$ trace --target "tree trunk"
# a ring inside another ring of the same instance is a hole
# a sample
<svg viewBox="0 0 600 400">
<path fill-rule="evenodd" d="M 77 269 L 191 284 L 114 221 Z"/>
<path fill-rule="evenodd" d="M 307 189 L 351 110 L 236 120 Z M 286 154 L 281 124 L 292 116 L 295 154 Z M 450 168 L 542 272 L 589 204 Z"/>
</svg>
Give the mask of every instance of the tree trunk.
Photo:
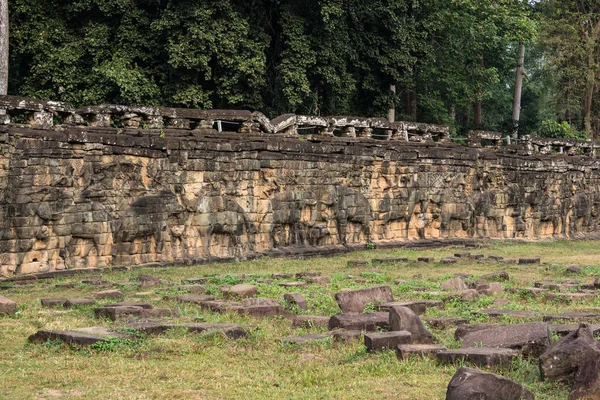
<svg viewBox="0 0 600 400">
<path fill-rule="evenodd" d="M 388 111 L 388 121 L 390 122 L 394 122 L 395 120 L 395 101 L 394 103 Z M 390 90 L 393 94 L 395 98 L 396 92 L 396 86 L 392 84 L 391 86 L 390 84 Z"/>
<path fill-rule="evenodd" d="M 519 123 L 520 119 L 521 101 L 523 78 L 525 74 L 524 68 L 525 46 L 522 41 L 519 45 L 517 64 L 515 82 L 513 104 L 512 116 L 513 126 L 513 138 L 518 138 Z"/>
<path fill-rule="evenodd" d="M 0 95 L 6 95 L 8 91 L 9 55 L 9 19 L 8 0 L 0 0 Z"/>
<path fill-rule="evenodd" d="M 481 125 L 482 125 L 482 103 L 481 101 L 477 101 L 472 104 L 474 115 L 474 125 L 477 127 Z"/>
</svg>

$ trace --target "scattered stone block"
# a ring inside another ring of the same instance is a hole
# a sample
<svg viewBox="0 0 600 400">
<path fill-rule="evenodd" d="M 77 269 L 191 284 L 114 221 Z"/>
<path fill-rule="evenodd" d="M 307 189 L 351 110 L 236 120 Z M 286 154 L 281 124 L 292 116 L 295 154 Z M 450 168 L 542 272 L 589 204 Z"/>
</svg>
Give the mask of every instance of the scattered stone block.
<svg viewBox="0 0 600 400">
<path fill-rule="evenodd" d="M 507 324 L 491 324 L 483 323 L 481 324 L 467 324 L 459 325 L 456 330 L 454 334 L 455 340 L 459 341 L 463 339 L 469 333 L 483 330 L 492 329 L 500 327 L 507 326 Z"/>
<path fill-rule="evenodd" d="M 496 298 L 495 300 L 494 298 L 492 305 L 495 306 L 505 306 L 511 303 L 510 302 L 510 301 L 506 299 L 500 298 Z"/>
<path fill-rule="evenodd" d="M 367 261 L 357 260 L 351 260 L 347 262 L 347 266 L 350 267 L 365 267 L 369 264 L 368 263 Z"/>
<path fill-rule="evenodd" d="M 96 318 L 100 319 L 104 318 L 113 321 L 129 317 L 141 317 L 144 309 L 140 307 L 130 306 L 123 307 L 97 307 L 94 311 Z"/>
<path fill-rule="evenodd" d="M 331 277 L 327 276 L 318 276 L 316 277 L 307 277 L 306 280 L 307 283 L 315 284 L 326 285 L 331 283 Z"/>
<path fill-rule="evenodd" d="M 543 316 L 543 321 L 548 322 L 566 321 L 581 322 L 594 322 L 600 320 L 600 314 L 593 312 L 566 312 L 568 313 L 556 314 L 548 314 Z"/>
<path fill-rule="evenodd" d="M 329 338 L 329 334 L 310 334 L 308 335 L 296 336 L 292 336 L 281 339 L 280 342 L 284 344 L 291 345 L 304 345 L 312 343 L 318 343 L 323 341 Z"/>
<path fill-rule="evenodd" d="M 327 329 L 329 323 L 330 317 L 323 316 L 305 315 L 299 315 L 295 316 L 292 322 L 292 326 L 296 328 L 323 328 Z"/>
<path fill-rule="evenodd" d="M 462 348 L 466 348 L 475 347 L 508 348 L 521 351 L 523 355 L 527 356 L 538 357 L 550 346 L 550 331 L 547 323 L 529 323 L 525 324 L 504 325 L 481 330 L 474 331 L 466 334 L 463 338 Z"/>
<path fill-rule="evenodd" d="M 527 258 L 519 258 L 518 263 L 521 264 L 540 264 L 541 260 L 540 258 L 534 258 L 531 257 Z"/>
<path fill-rule="evenodd" d="M 565 336 L 575 331 L 579 328 L 579 324 L 550 324 L 549 327 L 550 331 L 555 333 L 560 336 Z M 594 335 L 600 334 L 600 324 L 588 324 Z"/>
<path fill-rule="evenodd" d="M 566 272 L 574 274 L 579 274 L 581 273 L 581 269 L 579 265 L 571 265 L 567 267 Z"/>
<path fill-rule="evenodd" d="M 288 306 L 295 306 L 302 310 L 304 310 L 308 309 L 307 303 L 305 297 L 300 293 L 293 292 L 291 293 L 285 293 L 283 296 L 284 300 Z"/>
<path fill-rule="evenodd" d="M 455 264 L 457 263 L 457 259 L 453 257 L 447 257 L 449 258 L 444 258 L 440 259 L 440 263 L 443 264 Z"/>
<path fill-rule="evenodd" d="M 481 295 L 488 296 L 492 296 L 500 294 L 502 294 L 503 290 L 501 283 L 497 282 L 494 282 L 490 283 L 477 286 L 477 292 Z"/>
<path fill-rule="evenodd" d="M 493 255 L 488 255 L 488 258 L 492 260 L 498 261 L 503 259 L 505 257 L 501 256 Z"/>
<path fill-rule="evenodd" d="M 190 285 L 203 284 L 208 283 L 210 279 L 209 277 L 203 277 L 199 278 L 189 278 L 182 280 L 182 284 L 192 284 Z"/>
<path fill-rule="evenodd" d="M 478 281 L 484 281 L 482 282 L 489 281 L 500 281 L 500 282 L 509 280 L 509 274 L 505 271 L 499 271 L 501 272 L 497 272 L 484 275 L 481 276 Z"/>
<path fill-rule="evenodd" d="M 461 367 L 453 377 L 448 386 L 446 394 L 446 400 L 492 399 L 513 400 L 534 400 L 534 394 L 521 385 L 513 381 L 502 376 L 466 367 Z"/>
<path fill-rule="evenodd" d="M 377 286 L 379 287 L 341 292 L 335 294 L 336 301 L 343 313 L 359 313 L 363 311 L 367 305 L 372 304 L 393 302 L 392 289 L 388 286 Z"/>
<path fill-rule="evenodd" d="M 417 314 L 412 311 L 410 308 L 395 306 L 390 309 L 389 314 L 389 325 L 391 331 L 408 331 L 412 336 L 412 343 L 429 344 L 435 343 L 436 341 L 435 337 L 427 329 Z"/>
<path fill-rule="evenodd" d="M 596 349 L 593 333 L 590 327 L 586 324 L 581 324 L 577 330 L 569 334 L 548 348 L 540 357 L 540 371 L 543 380 L 571 382 L 578 371 L 579 366 L 583 365 L 587 354 L 593 353 Z"/>
<path fill-rule="evenodd" d="M 503 366 L 507 367 L 511 364 L 514 358 L 518 357 L 519 353 L 515 350 L 502 348 L 469 348 L 465 349 L 440 350 L 436 355 L 437 361 L 441 363 L 455 363 L 463 361 L 482 367 Z"/>
<path fill-rule="evenodd" d="M 464 290 L 468 289 L 468 288 L 463 279 L 459 277 L 454 278 L 446 280 L 440 284 L 440 288 L 443 290 L 449 290 L 455 291 Z"/>
<path fill-rule="evenodd" d="M 17 303 L 14 301 L 6 297 L 2 296 L 0 296 L 0 314 L 4 314 L 11 315 L 15 314 L 17 311 Z"/>
<path fill-rule="evenodd" d="M 448 349 L 445 346 L 436 344 L 401 344 L 397 346 L 396 352 L 398 359 L 407 359 L 414 356 L 431 358 L 433 359 L 439 351 L 446 350 Z"/>
<path fill-rule="evenodd" d="M 202 295 L 178 295 L 176 298 L 178 302 L 183 303 L 194 303 L 199 305 L 201 303 L 207 301 L 212 301 L 216 300 L 216 296 Z"/>
<path fill-rule="evenodd" d="M 547 300 L 564 301 L 572 302 L 585 301 L 592 301 L 595 297 L 595 295 L 587 293 L 546 293 L 545 295 Z"/>
<path fill-rule="evenodd" d="M 120 302 L 116 303 L 113 303 L 104 305 L 104 307 L 139 307 L 145 309 L 153 309 L 153 307 L 151 304 L 142 302 Z"/>
<path fill-rule="evenodd" d="M 423 320 L 427 323 L 430 327 L 442 330 L 447 329 L 448 327 L 461 325 L 468 324 L 468 320 L 464 318 L 456 318 L 448 317 L 446 318 L 427 318 Z"/>
<path fill-rule="evenodd" d="M 256 317 L 270 317 L 284 314 L 283 308 L 276 299 L 264 298 L 249 298 L 242 300 L 241 304 L 243 308 L 241 311 L 242 313 Z"/>
<path fill-rule="evenodd" d="M 588 399 L 600 399 L 600 351 L 597 349 L 594 350 L 586 354 L 583 362 L 579 367 L 573 383 L 571 389 L 569 400 Z"/>
<path fill-rule="evenodd" d="M 435 261 L 436 260 L 432 257 L 419 257 L 417 260 L 417 261 L 426 263 L 430 263 Z"/>
<path fill-rule="evenodd" d="M 377 259 L 373 259 L 370 261 L 374 264 L 387 264 L 400 263 L 404 263 L 408 262 L 408 258 L 375 258 Z"/>
<path fill-rule="evenodd" d="M 41 303 L 42 307 L 48 308 L 63 307 L 67 301 L 67 299 L 65 298 L 43 298 L 45 299 L 41 299 Z"/>
<path fill-rule="evenodd" d="M 93 297 L 97 299 L 120 299 L 124 298 L 124 294 L 121 291 L 117 290 L 107 290 L 105 291 L 93 292 L 91 293 L 92 297 Z"/>
<path fill-rule="evenodd" d="M 242 298 L 247 298 L 256 296 L 258 291 L 257 287 L 253 285 L 243 284 L 240 284 L 229 287 L 222 287 L 221 290 L 222 293 L 225 298 L 235 298 L 233 297 Z"/>
<path fill-rule="evenodd" d="M 444 305 L 443 301 L 439 300 L 416 300 L 414 301 L 400 301 L 392 302 L 381 304 L 376 307 L 378 311 L 389 311 L 392 307 L 397 306 L 406 307 L 410 309 L 419 315 L 424 314 L 428 308 L 434 308 L 443 309 Z"/>
<path fill-rule="evenodd" d="M 474 289 L 466 289 L 468 290 L 463 290 L 451 293 L 446 297 L 445 301 L 449 301 L 453 299 L 454 298 L 460 298 L 463 300 L 468 301 L 473 300 L 479 297 L 479 295 L 480 295 L 478 291 Z"/>
<path fill-rule="evenodd" d="M 78 331 L 64 331 L 44 330 L 40 330 L 33 335 L 29 336 L 28 341 L 32 343 L 43 343 L 49 340 L 59 340 L 68 345 L 89 346 L 98 342 L 106 342 L 113 338 L 120 338 L 135 339 L 135 336 L 109 332 L 107 331 L 103 334 L 98 333 L 101 331 L 96 331 L 96 333 L 89 333 Z"/>
<path fill-rule="evenodd" d="M 161 279 L 148 275 L 141 275 L 136 279 L 138 280 L 140 284 L 140 288 L 144 289 L 150 287 L 158 286 L 162 284 L 162 283 Z"/>
<path fill-rule="evenodd" d="M 204 286 L 200 285 L 182 285 L 177 288 L 181 291 L 186 291 L 193 294 L 202 294 L 206 292 L 206 288 Z"/>
<path fill-rule="evenodd" d="M 491 309 L 484 309 L 475 312 L 480 313 L 486 314 L 491 317 L 510 316 L 514 317 L 529 318 L 535 318 L 540 316 L 541 314 L 538 312 L 522 310 L 513 310 Z"/>
<path fill-rule="evenodd" d="M 463 252 L 461 253 L 456 253 L 455 252 L 454 257 L 459 258 L 469 258 L 471 255 L 471 253 L 467 252 Z"/>
<path fill-rule="evenodd" d="M 149 334 L 162 334 L 170 329 L 184 327 L 191 333 L 220 334 L 232 339 L 238 339 L 247 337 L 253 329 L 235 324 L 219 323 L 206 324 L 192 323 L 185 323 L 181 324 L 164 321 L 160 321 L 148 319 L 136 321 L 127 325 L 126 328 Z"/>
<path fill-rule="evenodd" d="M 93 299 L 85 298 L 76 298 L 72 299 L 68 299 L 64 304 L 64 308 L 71 308 L 77 306 L 86 306 L 95 305 L 96 303 L 97 302 Z"/>
<path fill-rule="evenodd" d="M 203 301 L 198 303 L 202 309 L 207 310 L 218 313 L 235 312 L 244 312 L 244 307 L 240 304 L 242 303 L 219 300 L 214 300 L 210 301 Z"/>
<path fill-rule="evenodd" d="M 473 254 L 469 257 L 475 260 L 481 260 L 485 258 L 485 255 L 481 254 Z"/>
<path fill-rule="evenodd" d="M 385 312 L 373 312 L 375 313 L 353 314 L 342 314 L 333 316 L 330 318 L 328 326 L 329 330 L 339 329 L 365 331 L 370 332 L 378 330 L 377 328 L 387 330 L 389 327 L 389 313 Z"/>
<path fill-rule="evenodd" d="M 310 272 L 306 271 L 308 272 L 302 272 L 296 273 L 296 278 L 299 279 L 310 277 L 315 277 L 320 276 L 323 274 L 320 272 Z"/>
<path fill-rule="evenodd" d="M 368 333 L 364 334 L 364 343 L 368 350 L 368 351 L 373 352 L 389 349 L 396 349 L 398 345 L 411 343 L 411 333 L 406 331 L 392 331 L 394 332 Z"/>
</svg>

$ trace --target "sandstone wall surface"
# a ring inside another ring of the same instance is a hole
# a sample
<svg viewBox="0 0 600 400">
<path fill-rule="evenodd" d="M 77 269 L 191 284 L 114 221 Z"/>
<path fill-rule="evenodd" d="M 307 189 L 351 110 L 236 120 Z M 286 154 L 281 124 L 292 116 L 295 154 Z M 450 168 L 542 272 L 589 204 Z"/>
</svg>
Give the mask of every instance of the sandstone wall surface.
<svg viewBox="0 0 600 400">
<path fill-rule="evenodd" d="M 600 164 L 593 156 L 529 154 L 509 147 L 492 149 L 457 146 L 451 143 L 382 141 L 373 139 L 228 133 L 205 129 L 174 137 L 169 130 L 118 129 L 93 127 L 60 127 L 53 130 L 36 130 L 30 126 L 0 126 L 0 273 L 6 275 L 43 272 L 63 269 L 174 262 L 223 257 L 241 258 L 295 247 L 299 250 L 373 243 L 378 244 L 435 238 L 518 238 L 585 237 L 599 232 Z"/>
</svg>

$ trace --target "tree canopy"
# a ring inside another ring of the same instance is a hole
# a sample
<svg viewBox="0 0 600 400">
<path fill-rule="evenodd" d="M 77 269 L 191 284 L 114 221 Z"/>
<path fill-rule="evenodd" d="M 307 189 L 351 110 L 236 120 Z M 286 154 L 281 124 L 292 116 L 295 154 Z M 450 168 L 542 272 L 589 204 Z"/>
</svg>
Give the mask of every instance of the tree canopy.
<svg viewBox="0 0 600 400">
<path fill-rule="evenodd" d="M 61 100 L 78 105 L 117 103 L 136 105 L 167 105 L 200 108 L 247 108 L 275 115 L 288 112 L 328 115 L 341 114 L 384 116 L 394 106 L 399 119 L 450 124 L 458 135 L 473 127 L 509 131 L 510 121 L 518 44 L 526 43 L 526 73 L 522 104 L 522 133 L 564 134 L 566 122 L 572 135 L 584 130 L 590 138 L 598 135 L 600 103 L 597 99 L 600 58 L 600 6 L 590 1 L 543 0 L 529 3 L 521 0 L 81 0 L 10 0 L 10 94 Z M 398 88 L 396 94 L 390 90 L 390 84 Z"/>
</svg>

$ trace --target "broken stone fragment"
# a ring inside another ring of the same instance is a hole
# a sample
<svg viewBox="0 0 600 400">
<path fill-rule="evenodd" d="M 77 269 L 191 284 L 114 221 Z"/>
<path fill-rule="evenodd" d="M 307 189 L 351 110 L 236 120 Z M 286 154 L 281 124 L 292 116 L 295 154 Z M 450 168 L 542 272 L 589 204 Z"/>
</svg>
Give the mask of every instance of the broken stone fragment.
<svg viewBox="0 0 600 400">
<path fill-rule="evenodd" d="M 463 279 L 457 277 L 455 278 L 449 279 L 445 281 L 440 284 L 440 288 L 443 290 L 461 291 L 464 290 L 468 289 L 468 288 Z"/>
<path fill-rule="evenodd" d="M 466 367 L 461 367 L 453 377 L 448 386 L 446 396 L 446 400 L 477 400 L 481 399 L 524 400 L 534 400 L 534 394 L 521 385 L 513 381 L 502 376 Z"/>
<path fill-rule="evenodd" d="M 583 365 L 587 354 L 594 354 L 596 347 L 592 330 L 587 324 L 581 324 L 577 330 L 569 334 L 548 348 L 544 353 L 540 355 L 540 369 L 542 380 L 560 381 L 568 383 L 572 381 L 577 373 L 580 366 Z"/>
<path fill-rule="evenodd" d="M 258 291 L 257 287 L 253 285 L 243 284 L 239 284 L 229 287 L 225 287 L 221 288 L 221 292 L 225 298 L 233 298 L 237 297 L 242 299 L 256 296 Z"/>
<path fill-rule="evenodd" d="M 417 314 L 408 308 L 396 306 L 389 309 L 389 325 L 391 331 L 408 331 L 411 335 L 412 343 L 427 344 L 432 344 L 436 342 L 435 337 L 427 329 Z"/>
<path fill-rule="evenodd" d="M 392 289 L 388 286 L 378 286 L 378 287 L 356 290 L 352 290 L 336 293 L 335 296 L 336 301 L 343 313 L 359 313 L 363 312 L 367 305 L 381 303 L 387 303 L 393 301 Z"/>
<path fill-rule="evenodd" d="M 96 298 L 97 299 L 120 299 L 124 298 L 124 295 L 121 291 L 117 290 L 105 290 L 107 291 L 93 292 L 91 293 L 92 297 Z"/>
<path fill-rule="evenodd" d="M 17 303 L 14 301 L 6 297 L 2 296 L 0 296 L 0 314 L 4 314 L 11 315 L 15 314 L 17 311 Z"/>
<path fill-rule="evenodd" d="M 295 306 L 302 310 L 306 310 L 308 308 L 307 303 L 305 298 L 302 294 L 293 292 L 291 293 L 285 293 L 283 296 L 284 300 L 288 306 Z"/>
</svg>

